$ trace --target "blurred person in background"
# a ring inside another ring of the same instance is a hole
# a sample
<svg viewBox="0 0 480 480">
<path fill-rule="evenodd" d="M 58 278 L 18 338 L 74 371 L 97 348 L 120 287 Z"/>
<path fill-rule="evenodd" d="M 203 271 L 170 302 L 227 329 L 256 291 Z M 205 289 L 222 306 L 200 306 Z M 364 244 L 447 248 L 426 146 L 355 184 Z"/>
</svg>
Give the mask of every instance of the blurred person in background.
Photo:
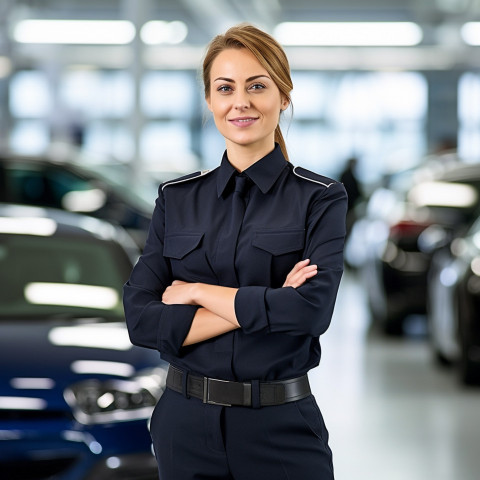
<svg viewBox="0 0 480 480">
<path fill-rule="evenodd" d="M 343 184 L 290 164 L 279 124 L 281 113 L 289 107 L 292 86 L 289 64 L 283 49 L 271 36 L 253 26 L 241 24 L 212 39 L 203 63 L 205 98 L 219 132 L 224 136 L 227 146 L 219 167 L 210 171 L 190 175 L 161 184 L 145 249 L 124 288 L 124 304 L 131 341 L 136 345 L 159 350 L 170 364 L 166 389 L 151 417 L 151 432 L 161 480 L 184 480 L 197 478 L 247 480 L 273 479 L 332 480 L 334 476 L 328 432 L 308 382 L 307 372 L 320 363 L 320 337 L 329 326 L 342 273 L 347 198 Z"/>
<path fill-rule="evenodd" d="M 347 236 L 348 236 L 356 219 L 355 211 L 355 207 L 362 196 L 361 189 L 357 178 L 356 169 L 358 165 L 358 160 L 356 157 L 352 157 L 347 160 L 346 165 L 340 176 L 340 181 L 344 186 L 348 195 L 348 204 L 346 224 L 347 226 Z"/>
</svg>

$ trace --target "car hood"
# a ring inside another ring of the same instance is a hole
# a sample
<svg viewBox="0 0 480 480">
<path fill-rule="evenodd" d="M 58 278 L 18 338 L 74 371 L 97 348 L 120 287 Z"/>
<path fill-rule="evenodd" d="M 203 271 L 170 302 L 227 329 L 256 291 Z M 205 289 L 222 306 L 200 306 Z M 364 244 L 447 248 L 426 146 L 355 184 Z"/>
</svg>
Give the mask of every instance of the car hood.
<svg viewBox="0 0 480 480">
<path fill-rule="evenodd" d="M 64 404 L 63 395 L 65 388 L 79 381 L 94 378 L 127 378 L 144 369 L 159 366 L 160 360 L 158 352 L 131 346 L 124 322 L 107 322 L 98 319 L 94 321 L 85 321 L 45 323 L 17 321 L 0 323 L 0 397 L 40 397 L 48 400 L 49 408 L 57 408 Z"/>
</svg>

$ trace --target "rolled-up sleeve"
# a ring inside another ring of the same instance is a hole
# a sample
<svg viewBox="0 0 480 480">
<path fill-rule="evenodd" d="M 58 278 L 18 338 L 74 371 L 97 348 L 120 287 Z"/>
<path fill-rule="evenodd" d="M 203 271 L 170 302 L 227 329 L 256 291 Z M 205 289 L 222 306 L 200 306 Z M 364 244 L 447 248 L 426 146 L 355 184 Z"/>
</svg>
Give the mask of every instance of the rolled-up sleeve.
<svg viewBox="0 0 480 480">
<path fill-rule="evenodd" d="M 281 332 L 292 335 L 303 335 L 318 336 L 325 332 L 330 324 L 338 289 L 343 271 L 343 251 L 345 235 L 345 221 L 347 205 L 347 195 L 342 183 L 335 183 L 323 191 L 319 190 L 318 196 L 313 200 L 307 223 L 305 247 L 302 258 L 309 258 L 311 264 L 316 264 L 319 272 L 300 287 L 269 288 L 264 286 L 248 286 L 239 288 L 235 298 L 235 311 L 239 324 L 246 334 L 264 330 L 273 333 Z"/>
<path fill-rule="evenodd" d="M 165 212 L 163 192 L 160 186 L 144 251 L 133 269 L 131 274 L 123 289 L 123 300 L 127 326 L 131 342 L 135 345 L 159 350 L 163 354 L 177 356 L 188 333 L 198 306 L 190 305 L 166 305 L 161 300 L 163 293 L 173 280 L 169 265 L 163 254 L 163 243 L 165 227 Z"/>
</svg>

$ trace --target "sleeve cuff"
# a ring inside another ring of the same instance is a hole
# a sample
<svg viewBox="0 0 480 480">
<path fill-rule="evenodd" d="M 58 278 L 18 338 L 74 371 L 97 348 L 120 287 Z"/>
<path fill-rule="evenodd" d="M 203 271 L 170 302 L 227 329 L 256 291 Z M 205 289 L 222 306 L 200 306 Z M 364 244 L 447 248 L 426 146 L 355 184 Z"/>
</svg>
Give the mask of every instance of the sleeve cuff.
<svg viewBox="0 0 480 480">
<path fill-rule="evenodd" d="M 235 313 L 239 324 L 243 331 L 248 334 L 260 331 L 269 327 L 265 303 L 265 296 L 267 287 L 253 286 L 248 286 L 246 287 L 240 287 L 237 292 L 235 298 Z"/>
<path fill-rule="evenodd" d="M 199 307 L 192 305 L 164 305 L 160 316 L 158 327 L 158 351 L 178 356 L 187 335 L 191 327 L 192 322 L 196 312 Z"/>
</svg>

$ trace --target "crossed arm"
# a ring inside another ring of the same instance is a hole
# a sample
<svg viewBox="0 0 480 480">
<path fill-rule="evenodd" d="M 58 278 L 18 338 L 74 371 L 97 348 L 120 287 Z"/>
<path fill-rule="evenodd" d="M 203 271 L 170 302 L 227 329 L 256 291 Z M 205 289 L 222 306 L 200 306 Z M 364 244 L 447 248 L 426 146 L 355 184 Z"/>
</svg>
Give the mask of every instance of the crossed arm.
<svg viewBox="0 0 480 480">
<path fill-rule="evenodd" d="M 234 304 L 237 288 L 225 287 L 200 283 L 189 283 L 176 280 L 163 292 L 162 301 L 166 304 L 200 305 L 195 315 L 190 329 L 184 341 L 184 346 L 201 342 L 236 329 L 240 327 L 235 312 Z M 297 288 L 302 285 L 310 278 L 317 274 L 317 265 L 309 265 L 310 259 L 305 259 L 296 264 L 287 276 L 283 286 Z"/>
</svg>

